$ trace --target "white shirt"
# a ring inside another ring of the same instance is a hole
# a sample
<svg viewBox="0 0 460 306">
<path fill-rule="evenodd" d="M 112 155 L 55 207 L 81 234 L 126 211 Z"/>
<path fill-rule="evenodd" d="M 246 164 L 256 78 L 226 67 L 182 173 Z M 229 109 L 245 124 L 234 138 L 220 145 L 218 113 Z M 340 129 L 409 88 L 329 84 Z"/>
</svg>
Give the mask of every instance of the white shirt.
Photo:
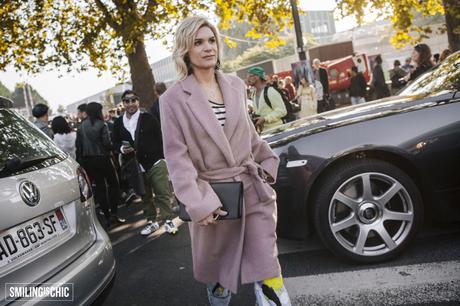
<svg viewBox="0 0 460 306">
<path fill-rule="evenodd" d="M 63 151 L 67 153 L 73 158 L 75 159 L 76 155 L 75 154 L 75 148 L 76 134 L 75 132 L 71 132 L 67 134 L 55 134 L 53 139 L 57 146 Z"/>
<path fill-rule="evenodd" d="M 129 117 L 128 119 L 126 111 L 125 114 L 123 116 L 123 121 L 124 127 L 128 130 L 131 135 L 133 140 L 135 141 L 135 134 L 139 118 L 140 114 L 140 110 L 138 108 L 137 112 L 132 115 L 130 119 Z"/>
<path fill-rule="evenodd" d="M 127 112 L 124 113 L 123 118 L 123 124 L 124 126 L 128 131 L 131 135 L 132 139 L 135 141 L 136 128 L 137 128 L 139 118 L 140 114 L 140 110 L 138 109 L 129 119 L 127 116 Z M 139 164 L 140 168 L 142 172 L 145 172 L 145 170 L 139 162 Z M 120 150 L 122 153 L 124 152 L 123 147 L 122 145 Z"/>
<path fill-rule="evenodd" d="M 315 81 L 315 86 L 317 101 L 319 101 L 323 100 L 323 87 L 320 81 L 316 80 Z"/>
</svg>

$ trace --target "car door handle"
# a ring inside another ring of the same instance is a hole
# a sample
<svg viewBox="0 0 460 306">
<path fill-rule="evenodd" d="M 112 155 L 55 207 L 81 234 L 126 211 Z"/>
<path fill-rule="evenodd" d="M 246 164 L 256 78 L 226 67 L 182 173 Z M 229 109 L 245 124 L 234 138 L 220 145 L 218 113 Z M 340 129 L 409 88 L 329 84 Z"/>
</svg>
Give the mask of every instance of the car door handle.
<svg viewBox="0 0 460 306">
<path fill-rule="evenodd" d="M 308 161 L 306 160 L 291 160 L 293 161 L 288 161 L 286 165 L 286 168 L 291 168 L 304 166 L 306 165 Z"/>
</svg>

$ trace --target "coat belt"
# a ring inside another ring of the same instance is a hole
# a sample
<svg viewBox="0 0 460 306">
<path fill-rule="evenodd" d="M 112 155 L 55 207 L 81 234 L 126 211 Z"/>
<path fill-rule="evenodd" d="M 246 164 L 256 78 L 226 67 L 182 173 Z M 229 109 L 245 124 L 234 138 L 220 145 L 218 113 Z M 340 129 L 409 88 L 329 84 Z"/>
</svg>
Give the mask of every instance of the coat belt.
<svg viewBox="0 0 460 306">
<path fill-rule="evenodd" d="M 234 179 L 235 178 L 242 174 L 247 174 L 252 177 L 255 181 L 253 185 L 258 195 L 260 201 L 264 202 L 275 199 L 273 192 L 269 192 L 271 188 L 267 188 L 264 184 L 267 184 L 265 179 L 260 176 L 259 171 L 262 167 L 252 160 L 244 161 L 241 166 L 212 170 L 208 171 L 200 172 L 198 176 L 202 179 L 209 182 L 220 180 Z"/>
</svg>

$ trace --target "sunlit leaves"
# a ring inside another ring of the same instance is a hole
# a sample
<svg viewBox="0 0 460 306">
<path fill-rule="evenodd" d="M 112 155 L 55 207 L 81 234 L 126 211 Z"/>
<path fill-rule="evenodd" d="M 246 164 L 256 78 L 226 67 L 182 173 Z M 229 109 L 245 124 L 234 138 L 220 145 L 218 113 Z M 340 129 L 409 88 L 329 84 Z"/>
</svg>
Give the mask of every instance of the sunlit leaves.
<svg viewBox="0 0 460 306">
<path fill-rule="evenodd" d="M 423 39 L 427 37 L 427 34 L 431 33 L 431 29 L 418 26 L 413 23 L 415 13 L 418 12 L 425 16 L 440 14 L 444 14 L 444 9 L 442 0 L 379 0 L 337 0 L 337 5 L 342 16 L 347 16 L 351 15 L 355 16 L 359 24 L 363 23 L 366 12 L 372 12 L 382 16 L 389 17 L 393 25 L 395 32 L 390 41 L 395 47 L 400 48 L 407 44 L 414 44 L 419 42 Z"/>
<path fill-rule="evenodd" d="M 284 43 L 278 37 L 279 33 L 292 24 L 290 4 L 288 0 L 143 0 L 91 0 L 87 1 L 71 0 L 31 0 L 27 1 L 1 0 L 0 5 L 0 70 L 4 70 L 11 63 L 17 70 L 25 70 L 33 73 L 52 68 L 81 71 L 92 67 L 101 71 L 109 70 L 120 77 L 124 76 L 127 66 L 126 55 L 134 52 L 136 45 L 148 37 L 160 39 L 173 32 L 178 22 L 192 13 L 201 12 L 214 13 L 218 18 L 220 27 L 225 29 L 237 22 L 245 22 L 252 26 L 246 35 L 253 38 L 264 38 L 267 46 L 274 48 Z M 226 43 L 231 46 L 236 43 L 226 38 Z"/>
</svg>

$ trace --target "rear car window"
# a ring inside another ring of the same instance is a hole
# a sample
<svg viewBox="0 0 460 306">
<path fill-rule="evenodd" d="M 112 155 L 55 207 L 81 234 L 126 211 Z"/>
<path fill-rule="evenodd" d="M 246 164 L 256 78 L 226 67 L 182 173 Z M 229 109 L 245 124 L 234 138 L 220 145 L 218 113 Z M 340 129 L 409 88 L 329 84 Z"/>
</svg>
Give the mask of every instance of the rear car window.
<svg viewBox="0 0 460 306">
<path fill-rule="evenodd" d="M 36 170 L 53 165 L 65 159 L 67 156 L 55 146 L 54 142 L 40 131 L 30 122 L 18 114 L 14 111 L 7 109 L 0 109 L 0 178 Z"/>
</svg>

